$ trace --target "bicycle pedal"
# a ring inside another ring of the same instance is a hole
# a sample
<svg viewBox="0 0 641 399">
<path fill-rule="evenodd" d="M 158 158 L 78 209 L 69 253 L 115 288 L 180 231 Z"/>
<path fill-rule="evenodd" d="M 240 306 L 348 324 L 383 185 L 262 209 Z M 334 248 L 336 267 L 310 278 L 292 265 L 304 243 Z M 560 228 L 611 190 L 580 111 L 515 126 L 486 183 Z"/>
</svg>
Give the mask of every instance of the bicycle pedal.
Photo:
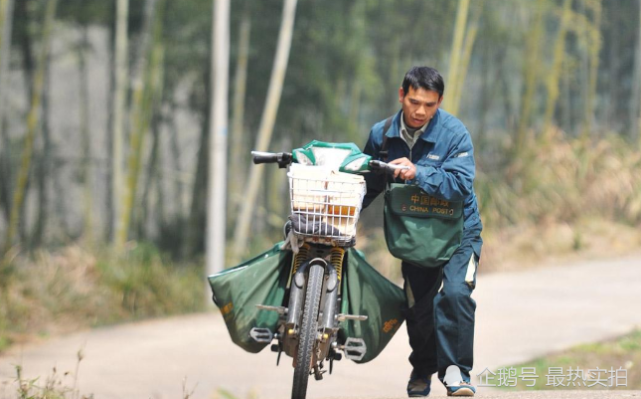
<svg viewBox="0 0 641 399">
<path fill-rule="evenodd" d="M 359 338 L 355 338 L 349 337 L 346 341 L 342 348 L 345 354 L 345 357 L 351 360 L 356 361 L 360 361 L 365 355 L 367 351 L 367 347 L 363 339 Z"/>
<path fill-rule="evenodd" d="M 255 341 L 259 343 L 270 343 L 273 339 L 273 333 L 267 328 L 263 328 L 255 327 L 251 329 L 250 333 L 250 337 Z"/>
<path fill-rule="evenodd" d="M 348 320 L 361 321 L 366 321 L 369 317 L 365 315 L 354 315 L 344 314 L 340 314 L 338 315 L 337 316 L 337 320 L 340 321 Z"/>
</svg>

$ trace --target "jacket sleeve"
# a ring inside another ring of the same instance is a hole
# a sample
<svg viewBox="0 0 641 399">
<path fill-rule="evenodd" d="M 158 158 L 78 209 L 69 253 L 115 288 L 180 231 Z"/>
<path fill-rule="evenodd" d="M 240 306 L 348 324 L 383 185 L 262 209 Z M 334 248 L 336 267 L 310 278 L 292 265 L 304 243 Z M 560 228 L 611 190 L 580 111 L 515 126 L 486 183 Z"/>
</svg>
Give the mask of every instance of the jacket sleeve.
<svg viewBox="0 0 641 399">
<path fill-rule="evenodd" d="M 367 191 L 363 201 L 363 209 L 370 205 L 375 199 L 385 188 L 385 180 L 382 175 L 372 172 L 363 174 L 365 179 Z M 367 142 L 363 152 L 368 155 L 372 156 L 372 159 L 379 159 L 380 148 L 381 144 L 376 141 L 374 137 L 374 128 L 372 128 Z"/>
<path fill-rule="evenodd" d="M 470 135 L 466 132 L 458 141 L 454 142 L 452 147 L 443 163 L 439 166 L 420 165 L 416 165 L 417 170 L 414 183 L 420 186 L 426 193 L 441 198 L 453 201 L 461 201 L 470 195 L 473 189 L 473 183 L 475 175 L 475 164 L 473 154 L 473 147 Z"/>
</svg>

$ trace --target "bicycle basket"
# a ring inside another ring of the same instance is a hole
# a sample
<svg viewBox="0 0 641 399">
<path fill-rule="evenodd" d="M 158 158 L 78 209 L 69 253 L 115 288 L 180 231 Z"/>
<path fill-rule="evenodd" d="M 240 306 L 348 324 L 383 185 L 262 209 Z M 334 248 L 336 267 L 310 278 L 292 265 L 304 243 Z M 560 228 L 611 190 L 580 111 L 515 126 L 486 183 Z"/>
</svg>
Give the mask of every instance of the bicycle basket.
<svg viewBox="0 0 641 399">
<path fill-rule="evenodd" d="M 309 238 L 315 242 L 349 242 L 356 236 L 356 226 L 360 213 L 363 199 L 366 189 L 365 182 L 363 176 L 339 172 L 313 166 L 293 165 L 288 173 L 290 188 L 292 230 L 297 234 Z"/>
</svg>

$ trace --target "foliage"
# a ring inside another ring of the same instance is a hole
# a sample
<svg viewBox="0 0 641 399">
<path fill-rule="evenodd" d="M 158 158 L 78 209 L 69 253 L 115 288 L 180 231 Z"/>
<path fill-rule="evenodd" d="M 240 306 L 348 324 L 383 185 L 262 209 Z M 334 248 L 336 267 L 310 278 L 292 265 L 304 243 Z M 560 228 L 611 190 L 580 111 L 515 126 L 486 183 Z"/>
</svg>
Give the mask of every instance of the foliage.
<svg viewBox="0 0 641 399">
<path fill-rule="evenodd" d="M 72 331 L 79 328 L 151 317 L 157 317 L 203 310 L 203 291 L 204 281 L 201 268 L 194 265 L 174 265 L 151 244 L 134 244 L 124 255 L 117 256 L 107 250 L 89 251 L 79 246 L 70 246 L 51 253 L 40 249 L 32 257 L 22 256 L 13 259 L 5 270 L 0 305 L 0 340 L 4 345 L 32 338 L 35 334 L 46 335 Z"/>
<path fill-rule="evenodd" d="M 580 369 L 585 373 L 598 367 L 609 371 L 613 368 L 627 370 L 626 374 L 627 386 L 614 387 L 609 389 L 627 389 L 636 390 L 641 389 L 641 331 L 637 330 L 612 340 L 601 342 L 580 345 L 568 350 L 543 357 L 513 367 L 519 371 L 524 367 L 535 367 L 539 376 L 536 380 L 536 384 L 532 387 L 528 387 L 524 382 L 519 380 L 517 386 L 509 389 L 526 390 L 550 390 L 550 386 L 546 385 L 548 381 L 544 376 L 548 371 L 550 367 L 562 368 L 565 374 L 569 368 Z M 557 387 L 553 389 L 580 389 L 584 390 L 601 389 L 607 389 L 600 385 L 588 388 L 577 384 L 565 387 Z M 565 384 L 570 385 L 566 380 Z M 624 382 L 623 378 L 620 383 Z"/>
<path fill-rule="evenodd" d="M 633 49 L 638 47 L 638 3 L 591 0 L 482 0 L 471 2 L 460 64 L 464 87 L 457 87 L 455 76 L 449 76 L 454 29 L 459 2 L 448 0 L 355 0 L 350 2 L 310 0 L 298 3 L 292 47 L 270 150 L 289 150 L 310 140 L 351 141 L 363 147 L 370 125 L 398 111 L 397 93 L 404 71 L 416 64 L 432 65 L 445 74 L 446 94 L 461 98 L 458 115 L 472 133 L 479 170 L 477 187 L 486 234 L 532 226 L 544 229 L 547 222 L 572 224 L 585 217 L 634 226 L 640 222 L 637 133 L 631 130 L 640 106 L 634 104 L 634 88 L 641 85 Z M 25 183 L 25 202 L 12 243 L 32 251 L 91 236 L 99 242 L 110 240 L 114 229 L 109 179 L 114 169 L 110 149 L 114 62 L 115 5 L 111 2 L 59 1 L 52 32 L 52 54 L 48 59 L 39 132 L 33 145 L 34 164 Z M 134 136 L 141 148 L 122 148 L 125 154 L 136 155 L 137 166 L 132 169 L 133 214 L 129 237 L 154 243 L 177 258 L 197 259 L 203 251 L 211 77 L 212 1 L 203 0 L 158 2 L 153 41 L 160 54 L 153 69 L 158 79 L 144 79 L 145 93 L 159 96 L 148 103 Z M 43 27 L 47 0 L 15 1 L 9 71 L 10 89 L 3 87 L 5 123 L 0 128 L 0 236 L 6 237 L 21 154 L 29 145 L 25 135 L 36 61 L 46 42 Z M 251 23 L 243 131 L 245 152 L 253 147 L 265 100 L 281 18 L 283 0 L 232 1 L 230 50 L 232 63 L 237 62 L 239 25 L 245 16 Z M 285 173 L 269 172 L 254 209 L 258 210 L 249 247 L 257 252 L 276 240 L 287 209 Z M 77 72 L 78 34 L 88 33 L 86 52 L 91 151 L 89 160 L 75 144 L 79 141 Z M 132 66 L 143 52 L 145 0 L 130 0 L 128 26 Z M 93 231 L 81 220 L 91 214 L 77 206 L 85 181 L 93 182 Z M 246 168 L 231 168 L 228 178 L 241 186 L 246 180 Z M 361 218 L 366 228 L 379 227 L 380 216 L 370 212 Z M 130 68 L 128 98 L 134 98 L 135 68 Z M 249 165 L 247 154 L 229 161 Z M 47 211 L 51 216 L 46 227 L 38 227 Z M 229 215 L 231 234 L 235 215 Z M 87 176 L 81 182 L 73 176 Z"/>
<path fill-rule="evenodd" d="M 77 360 L 75 372 L 66 371 L 61 376 L 56 367 L 53 368 L 51 374 L 47 376 L 43 383 L 40 378 L 36 378 L 28 379 L 23 376 L 23 370 L 21 365 L 15 365 L 16 374 L 16 378 L 12 387 L 16 386 L 16 399 L 93 399 L 93 395 L 86 396 L 81 394 L 77 388 L 79 366 L 84 357 L 84 353 L 80 350 L 77 354 Z M 15 397 L 13 396 L 6 397 L 4 392 L 0 392 L 0 399 L 7 399 Z M 69 386 L 68 379 L 72 379 L 72 386 Z"/>
<path fill-rule="evenodd" d="M 548 134 L 527 145 L 527 150 L 504 169 L 491 169 L 481 164 L 476 184 L 483 221 L 487 229 L 494 230 L 518 224 L 538 224 L 554 221 L 572 224 L 582 217 L 593 217 L 622 222 L 634 225 L 641 223 L 641 173 L 641 154 L 619 137 L 614 135 L 599 140 L 591 141 L 578 138 L 568 138 L 559 130 L 551 130 Z"/>
</svg>

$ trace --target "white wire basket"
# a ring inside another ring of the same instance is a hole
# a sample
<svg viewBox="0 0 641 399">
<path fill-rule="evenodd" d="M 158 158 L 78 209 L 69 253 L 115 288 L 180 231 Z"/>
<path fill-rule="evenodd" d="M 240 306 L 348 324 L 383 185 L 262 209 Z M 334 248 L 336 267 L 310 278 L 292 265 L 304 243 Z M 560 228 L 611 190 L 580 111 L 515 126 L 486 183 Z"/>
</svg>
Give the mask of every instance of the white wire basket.
<svg viewBox="0 0 641 399">
<path fill-rule="evenodd" d="M 290 191 L 292 228 L 295 234 L 303 237 L 308 241 L 323 243 L 331 243 L 344 244 L 352 241 L 356 233 L 356 228 L 366 190 L 365 182 L 362 176 L 332 171 L 318 167 L 297 165 L 288 172 Z"/>
</svg>

